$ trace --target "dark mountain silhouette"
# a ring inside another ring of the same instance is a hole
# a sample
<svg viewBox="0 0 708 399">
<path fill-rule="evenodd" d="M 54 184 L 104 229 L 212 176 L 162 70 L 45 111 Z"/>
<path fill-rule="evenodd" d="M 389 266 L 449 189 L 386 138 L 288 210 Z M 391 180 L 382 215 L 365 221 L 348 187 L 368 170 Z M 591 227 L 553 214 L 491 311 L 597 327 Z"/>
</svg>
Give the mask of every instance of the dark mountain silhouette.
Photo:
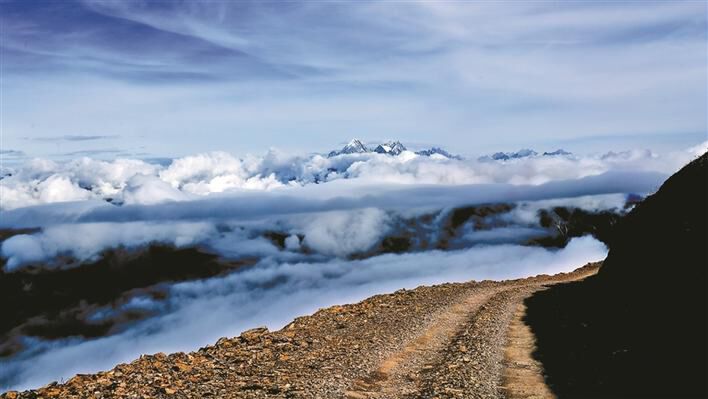
<svg viewBox="0 0 708 399">
<path fill-rule="evenodd" d="M 642 202 L 618 223 L 610 241 L 610 252 L 598 274 L 581 282 L 559 285 L 538 293 L 526 301 L 528 310 L 526 319 L 537 338 L 536 358 L 543 363 L 549 385 L 559 397 L 665 397 L 706 397 L 707 323 L 708 313 L 706 292 L 708 257 L 706 226 L 708 222 L 708 153 L 692 162 L 666 181 L 659 191 Z"/>
</svg>

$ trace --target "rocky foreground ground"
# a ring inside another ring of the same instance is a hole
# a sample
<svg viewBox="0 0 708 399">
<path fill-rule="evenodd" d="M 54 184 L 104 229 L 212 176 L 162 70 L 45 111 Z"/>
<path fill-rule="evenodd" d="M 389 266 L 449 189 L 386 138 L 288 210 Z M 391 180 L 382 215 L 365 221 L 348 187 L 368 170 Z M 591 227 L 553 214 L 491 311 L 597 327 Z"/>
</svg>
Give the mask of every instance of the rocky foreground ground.
<svg viewBox="0 0 708 399">
<path fill-rule="evenodd" d="M 323 309 L 310 316 L 300 317 L 279 331 L 271 332 L 264 328 L 249 330 L 234 338 L 222 338 L 213 345 L 188 353 L 146 355 L 129 364 L 122 364 L 109 371 L 90 375 L 78 375 L 63 384 L 53 383 L 34 391 L 4 393 L 3 398 L 263 398 L 476 398 L 545 396 L 549 391 L 544 387 L 540 369 L 530 356 L 534 339 L 523 326 L 523 300 L 533 293 L 553 284 L 581 279 L 596 272 L 600 264 L 589 264 L 571 273 L 500 282 L 486 281 L 424 287 L 371 297 L 359 303 Z"/>
</svg>

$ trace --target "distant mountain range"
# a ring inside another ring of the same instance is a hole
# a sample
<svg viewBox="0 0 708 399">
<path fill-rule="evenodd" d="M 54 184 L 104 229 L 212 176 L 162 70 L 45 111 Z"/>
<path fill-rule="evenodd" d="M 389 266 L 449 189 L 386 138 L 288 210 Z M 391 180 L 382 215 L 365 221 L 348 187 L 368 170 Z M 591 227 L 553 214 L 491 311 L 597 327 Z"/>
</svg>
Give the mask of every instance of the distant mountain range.
<svg viewBox="0 0 708 399">
<path fill-rule="evenodd" d="M 560 149 L 550 152 L 544 152 L 540 154 L 533 150 L 529 149 L 522 149 L 516 152 L 498 152 L 491 155 L 481 156 L 483 157 L 477 158 L 481 161 L 504 161 L 523 158 L 542 156 L 546 157 L 549 156 L 570 156 L 574 155 L 570 152 Z"/>
<path fill-rule="evenodd" d="M 399 141 L 390 141 L 371 147 L 366 145 L 361 140 L 354 138 L 340 150 L 334 150 L 328 153 L 328 157 L 335 157 L 340 155 L 374 153 L 397 156 L 409 150 Z M 534 157 L 553 157 L 557 156 L 570 157 L 574 155 L 570 152 L 560 149 L 554 151 L 539 153 L 531 149 L 522 149 L 515 152 L 498 152 L 491 155 L 486 155 L 478 158 L 478 160 L 483 162 L 492 161 L 504 161 L 523 158 Z M 436 156 L 451 159 L 462 160 L 463 158 L 458 155 L 454 155 L 439 147 L 430 147 L 432 148 L 415 151 L 416 155 L 429 157 Z"/>
<path fill-rule="evenodd" d="M 353 139 L 340 150 L 334 150 L 328 153 L 328 157 L 350 154 L 375 153 L 396 156 L 408 150 L 400 141 L 390 141 L 371 147 L 368 146 L 358 139 Z M 417 155 L 424 156 L 440 156 L 451 159 L 463 159 L 460 156 L 451 154 L 442 148 L 436 147 L 413 152 Z"/>
</svg>

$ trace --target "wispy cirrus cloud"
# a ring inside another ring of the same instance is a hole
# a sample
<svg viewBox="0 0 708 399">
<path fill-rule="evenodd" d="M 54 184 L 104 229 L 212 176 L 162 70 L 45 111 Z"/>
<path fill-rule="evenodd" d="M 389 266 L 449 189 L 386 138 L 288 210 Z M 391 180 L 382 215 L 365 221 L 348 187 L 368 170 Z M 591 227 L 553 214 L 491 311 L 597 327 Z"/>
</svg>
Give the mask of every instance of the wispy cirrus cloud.
<svg viewBox="0 0 708 399">
<path fill-rule="evenodd" d="M 121 137 L 118 135 L 63 135 L 61 136 L 54 136 L 32 137 L 25 137 L 26 140 L 48 142 L 59 142 L 63 141 L 72 142 L 95 141 L 102 140 L 108 140 L 117 139 Z"/>
<path fill-rule="evenodd" d="M 75 151 L 64 153 L 61 155 L 73 157 L 82 156 L 86 156 L 93 157 L 108 154 L 116 154 L 121 153 L 121 150 L 115 149 L 92 149 L 86 150 Z"/>
<path fill-rule="evenodd" d="M 0 149 L 0 155 L 8 157 L 21 157 L 25 156 L 25 153 L 21 151 L 9 149 Z"/>
<path fill-rule="evenodd" d="M 8 172 L 8 170 L 5 170 L 7 166 L 6 164 L 14 164 L 24 162 L 27 158 L 27 154 L 20 150 L 8 149 L 0 149 L 0 174 L 4 174 Z"/>
</svg>

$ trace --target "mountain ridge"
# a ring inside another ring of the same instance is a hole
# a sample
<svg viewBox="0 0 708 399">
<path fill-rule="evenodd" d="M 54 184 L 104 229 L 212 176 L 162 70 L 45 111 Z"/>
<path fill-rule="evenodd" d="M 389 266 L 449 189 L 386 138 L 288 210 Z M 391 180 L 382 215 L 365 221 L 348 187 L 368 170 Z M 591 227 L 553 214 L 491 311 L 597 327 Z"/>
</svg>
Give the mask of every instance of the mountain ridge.
<svg viewBox="0 0 708 399">
<path fill-rule="evenodd" d="M 558 156 L 567 157 L 574 157 L 572 153 L 560 148 L 550 152 L 544 152 L 540 154 L 536 151 L 531 149 L 526 148 L 513 152 L 497 152 L 493 154 L 479 157 L 478 160 L 482 162 L 499 161 L 506 161 L 525 158 L 546 157 L 554 157 Z"/>
<path fill-rule="evenodd" d="M 409 151 L 406 146 L 397 140 L 391 140 L 372 146 L 367 146 L 360 139 L 354 138 L 339 150 L 332 150 L 326 156 L 330 158 L 342 155 L 360 154 L 373 153 L 386 155 L 397 156 Z M 434 147 L 413 152 L 415 154 L 421 156 L 441 156 L 445 158 L 459 160 L 464 159 L 458 155 L 454 155 L 439 147 L 435 146 Z"/>
</svg>

